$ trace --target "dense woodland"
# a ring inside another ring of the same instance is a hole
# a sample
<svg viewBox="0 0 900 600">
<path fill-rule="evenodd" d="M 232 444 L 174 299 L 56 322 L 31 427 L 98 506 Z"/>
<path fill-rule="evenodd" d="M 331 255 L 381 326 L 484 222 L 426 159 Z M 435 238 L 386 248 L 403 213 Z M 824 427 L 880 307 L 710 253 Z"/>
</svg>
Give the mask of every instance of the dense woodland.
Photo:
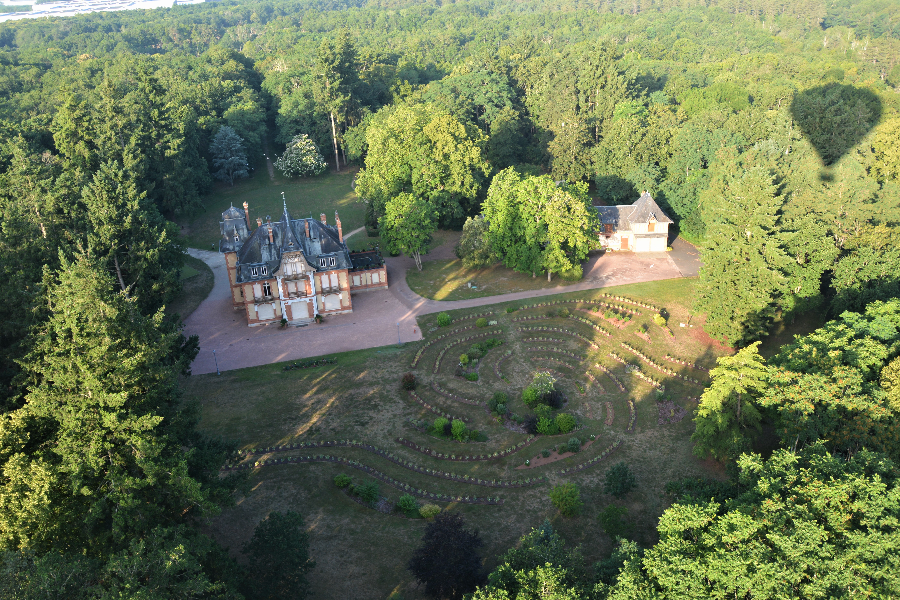
<svg viewBox="0 0 900 600">
<path fill-rule="evenodd" d="M 579 276 L 591 227 L 590 202 L 631 203 L 647 189 L 704 254 L 696 310 L 707 315 L 708 333 L 741 351 L 718 368 L 697 415 L 696 450 L 730 464 L 731 485 L 688 485 L 659 523 L 660 544 L 644 550 L 627 541 L 609 561 L 591 568 L 563 549 L 546 566 L 517 554 L 489 579 L 479 598 L 536 598 L 553 583 L 560 597 L 688 597 L 699 589 L 742 597 L 843 597 L 900 595 L 898 576 L 900 325 L 900 5 L 889 0 L 774 2 L 770 0 L 487 0 L 466 2 L 252 0 L 0 24 L 0 270 L 4 316 L 0 329 L 0 541 L 3 597 L 275 597 L 303 581 L 273 582 L 259 569 L 244 572 L 194 524 L 227 503 L 242 481 L 216 477 L 230 446 L 196 433 L 197 410 L 181 402 L 177 379 L 188 372 L 197 347 L 161 309 L 178 294 L 182 250 L 173 220 L 196 211 L 217 173 L 210 145 L 225 125 L 241 138 L 250 168 L 306 133 L 333 168 L 360 167 L 357 192 L 368 201 L 369 221 L 390 248 L 416 255 L 434 228 L 466 228 L 473 264 L 497 261 L 524 272 Z M 755 349 L 775 321 L 810 311 L 826 312 L 833 321 L 765 362 Z M 766 459 L 745 452 L 762 422 L 775 426 L 784 447 Z M 801 530 L 808 533 L 794 550 L 772 540 Z M 252 545 L 246 551 L 260 565 L 275 542 Z M 522 546 L 562 544 L 547 530 Z M 537 213 L 524 214 L 525 197 L 543 198 Z M 536 214 L 544 229 L 525 228 Z M 493 215 L 490 228 L 474 216 Z"/>
</svg>

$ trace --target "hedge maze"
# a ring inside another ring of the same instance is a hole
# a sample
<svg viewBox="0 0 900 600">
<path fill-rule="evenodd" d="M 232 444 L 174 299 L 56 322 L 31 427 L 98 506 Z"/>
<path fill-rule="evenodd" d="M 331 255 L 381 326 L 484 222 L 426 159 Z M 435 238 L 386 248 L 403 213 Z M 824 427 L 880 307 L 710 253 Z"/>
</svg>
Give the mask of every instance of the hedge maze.
<svg viewBox="0 0 900 600">
<path fill-rule="evenodd" d="M 234 458 L 226 470 L 245 470 L 312 462 L 332 462 L 338 469 L 351 467 L 395 490 L 432 502 L 502 505 L 504 497 L 483 488 L 494 488 L 505 496 L 559 481 L 600 464 L 640 430 L 677 423 L 687 416 L 708 378 L 707 369 L 683 355 L 667 327 L 653 326 L 658 307 L 623 297 L 604 296 L 579 300 L 540 302 L 474 313 L 423 317 L 419 324 L 426 338 L 402 354 L 408 374 L 389 391 L 404 418 L 396 422 L 390 448 L 355 440 L 326 440 L 245 450 Z M 554 401 L 527 405 L 522 394 L 538 372 L 549 373 L 555 380 Z M 530 463 L 538 452 L 550 457 L 549 451 L 574 437 L 583 444 L 582 452 L 550 462 Z M 555 421 L 568 424 L 565 429 L 537 431 L 534 423 Z M 463 467 L 463 471 L 447 471 L 449 463 Z M 384 509 L 384 497 L 375 504 Z M 329 452 L 312 454 L 312 448 Z"/>
</svg>

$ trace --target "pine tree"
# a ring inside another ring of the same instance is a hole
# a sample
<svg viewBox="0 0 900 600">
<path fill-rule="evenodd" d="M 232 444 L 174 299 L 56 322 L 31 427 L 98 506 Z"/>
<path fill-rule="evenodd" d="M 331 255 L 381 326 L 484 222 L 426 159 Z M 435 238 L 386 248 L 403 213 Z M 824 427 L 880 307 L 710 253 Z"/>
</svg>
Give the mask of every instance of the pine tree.
<svg viewBox="0 0 900 600">
<path fill-rule="evenodd" d="M 248 163 L 243 141 L 231 127 L 223 125 L 215 135 L 210 145 L 210 153 L 213 159 L 213 166 L 220 169 L 213 174 L 218 179 L 229 182 L 233 186 L 235 178 L 248 178 Z"/>
</svg>

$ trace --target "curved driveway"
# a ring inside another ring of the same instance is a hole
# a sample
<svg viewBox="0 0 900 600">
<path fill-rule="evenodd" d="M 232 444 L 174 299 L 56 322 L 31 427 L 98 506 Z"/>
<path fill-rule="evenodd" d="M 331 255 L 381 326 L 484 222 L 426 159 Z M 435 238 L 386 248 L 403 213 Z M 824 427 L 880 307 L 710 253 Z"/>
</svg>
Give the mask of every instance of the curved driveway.
<svg viewBox="0 0 900 600">
<path fill-rule="evenodd" d="M 447 310 L 469 308 L 568 292 L 601 288 L 626 284 L 683 277 L 682 271 L 669 253 L 608 253 L 591 257 L 584 266 L 585 278 L 573 285 L 458 301 L 436 301 L 424 298 L 413 292 L 406 283 L 405 271 L 415 265 L 408 257 L 385 258 L 390 289 L 353 294 L 353 313 L 328 317 L 323 323 L 282 329 L 275 325 L 247 327 L 244 310 L 233 310 L 223 255 L 216 252 L 189 249 L 189 254 L 206 262 L 213 270 L 215 280 L 212 292 L 185 321 L 185 334 L 200 337 L 200 352 L 192 365 L 192 373 L 199 374 L 216 372 L 216 362 L 221 371 L 412 341 L 423 339 L 416 321 L 416 316 Z M 422 260 L 439 258 L 444 253 L 434 252 Z"/>
</svg>

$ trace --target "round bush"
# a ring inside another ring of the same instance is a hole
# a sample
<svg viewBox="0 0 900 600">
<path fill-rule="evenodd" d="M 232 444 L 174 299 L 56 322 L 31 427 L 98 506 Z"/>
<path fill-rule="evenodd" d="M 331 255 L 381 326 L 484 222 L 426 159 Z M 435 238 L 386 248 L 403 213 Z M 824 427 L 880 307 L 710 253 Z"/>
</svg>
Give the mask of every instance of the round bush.
<svg viewBox="0 0 900 600">
<path fill-rule="evenodd" d="M 426 504 L 419 509 L 419 513 L 423 518 L 427 519 L 431 519 L 441 512 L 440 506 L 432 504 Z"/>
<path fill-rule="evenodd" d="M 506 414 L 508 409 L 506 404 L 497 404 L 496 407 L 496 412 L 500 415 L 504 415 Z"/>
<path fill-rule="evenodd" d="M 507 314 L 509 314 L 513 313 L 517 310 L 516 308 L 512 306 L 509 306 L 505 309 Z"/>
<path fill-rule="evenodd" d="M 537 427 L 538 419 L 536 415 L 528 415 L 522 422 L 522 426 L 524 427 L 526 432 L 534 435 L 538 433 Z"/>
<path fill-rule="evenodd" d="M 352 482 L 351 476 L 341 473 L 335 476 L 334 481 L 335 485 L 339 488 L 345 488 L 349 486 Z"/>
<path fill-rule="evenodd" d="M 666 325 L 666 320 L 661 314 L 657 314 L 652 317 L 654 318 L 653 319 L 654 323 L 660 327 L 665 327 Z"/>
<path fill-rule="evenodd" d="M 409 372 L 404 374 L 401 380 L 401 385 L 402 389 L 406 390 L 411 391 L 416 389 L 417 382 L 414 374 Z"/>
<path fill-rule="evenodd" d="M 452 436 L 459 441 L 463 441 L 467 434 L 466 425 L 462 420 L 456 419 L 452 421 L 451 430 Z"/>
<path fill-rule="evenodd" d="M 477 319 L 475 324 L 477 328 L 482 328 L 487 327 L 488 323 L 487 319 L 482 317 Z"/>
<path fill-rule="evenodd" d="M 438 314 L 437 319 L 437 325 L 440 327 L 445 327 L 451 325 L 451 319 L 448 313 L 444 312 Z"/>
<path fill-rule="evenodd" d="M 539 399 L 539 395 L 537 389 L 531 386 L 528 386 L 523 390 L 522 395 L 522 400 L 526 405 L 530 407 L 537 403 Z"/>
<path fill-rule="evenodd" d="M 413 496 L 409 494 L 405 494 L 400 497 L 395 507 L 409 516 L 415 515 L 419 510 L 418 500 Z"/>
<path fill-rule="evenodd" d="M 544 417 L 540 417 L 537 423 L 537 432 L 543 435 L 553 435 L 559 432 L 555 422 L 551 419 Z"/>
<path fill-rule="evenodd" d="M 581 448 L 581 441 L 578 437 L 573 437 L 569 439 L 566 445 L 566 449 L 570 452 L 575 453 L 579 452 Z"/>
<path fill-rule="evenodd" d="M 575 428 L 576 424 L 575 417 L 567 413 L 561 413 L 556 416 L 555 421 L 560 433 L 567 433 L 571 431 Z"/>
<path fill-rule="evenodd" d="M 459 359 L 459 363 L 464 366 L 469 364 L 469 360 L 470 360 L 468 355 L 464 353 L 460 355 Z"/>
<path fill-rule="evenodd" d="M 578 515 L 584 503 L 580 499 L 580 494 L 577 486 L 573 483 L 569 482 L 555 487 L 550 492 L 550 498 L 554 505 L 560 512 L 563 516 L 570 517 Z"/>
<path fill-rule="evenodd" d="M 314 141 L 305 134 L 297 134 L 291 141 L 286 148 L 284 153 L 276 159 L 274 166 L 282 172 L 286 177 L 304 177 L 318 175 L 324 172 L 327 166 Z"/>
<path fill-rule="evenodd" d="M 433 430 L 435 433 L 442 434 L 444 433 L 446 428 L 450 423 L 448 419 L 444 417 L 439 417 L 435 419 L 433 426 Z"/>
<path fill-rule="evenodd" d="M 570 312 L 567 308 L 563 308 L 559 310 L 558 315 L 558 316 L 563 318 L 567 318 L 570 316 Z"/>
<path fill-rule="evenodd" d="M 551 452 L 549 449 L 543 449 L 541 453 L 544 458 L 548 458 L 550 456 Z"/>
<path fill-rule="evenodd" d="M 479 376 L 478 373 L 469 373 L 465 375 L 465 378 L 469 381 L 475 382 L 479 380 Z"/>
</svg>

